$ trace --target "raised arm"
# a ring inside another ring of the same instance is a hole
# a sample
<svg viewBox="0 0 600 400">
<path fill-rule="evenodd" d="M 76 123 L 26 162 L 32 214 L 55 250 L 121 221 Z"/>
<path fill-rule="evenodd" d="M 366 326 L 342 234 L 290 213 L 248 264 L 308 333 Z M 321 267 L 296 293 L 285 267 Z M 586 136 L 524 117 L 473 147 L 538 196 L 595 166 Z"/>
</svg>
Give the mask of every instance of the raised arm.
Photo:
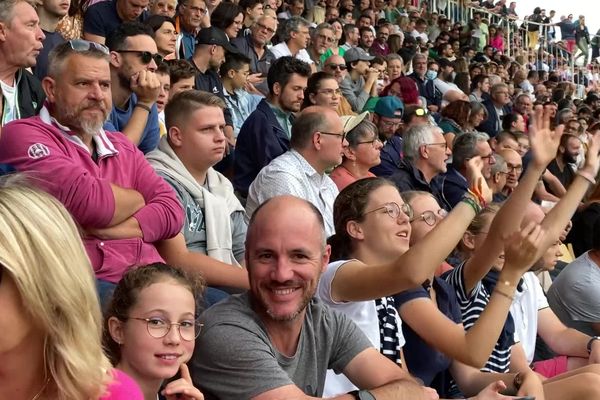
<svg viewBox="0 0 600 400">
<path fill-rule="evenodd" d="M 420 285 L 425 281 L 433 276 L 435 271 L 455 247 L 475 215 L 475 210 L 470 200 L 458 203 L 451 213 L 420 241 L 413 246 L 396 260 L 389 263 L 366 267 L 362 262 L 349 262 L 339 269 L 333 281 L 331 291 L 335 301 L 360 301 L 371 300 L 395 294 Z M 491 192 L 481 173 L 483 162 L 479 156 L 470 160 L 468 166 L 471 187 L 481 192 L 487 201 L 491 200 Z"/>
<path fill-rule="evenodd" d="M 540 256 L 542 252 L 540 245 L 545 234 L 539 225 L 531 224 L 522 230 L 514 232 L 506 241 L 506 263 L 500 275 L 498 287 L 494 291 L 488 304 L 472 328 L 465 332 L 462 324 L 456 324 L 439 311 L 434 303 L 429 298 L 421 298 L 406 302 L 399 309 L 401 319 L 407 324 L 425 341 L 430 345 L 455 360 L 477 368 L 483 367 L 488 360 L 502 330 L 509 310 L 517 283 L 522 275 Z"/>
<path fill-rule="evenodd" d="M 465 290 L 468 294 L 489 271 L 494 262 L 501 253 L 503 248 L 503 241 L 505 237 L 519 228 L 529 202 L 540 178 L 546 167 L 555 156 L 563 130 L 563 126 L 558 126 L 554 132 L 550 128 L 550 117 L 548 113 L 543 111 L 543 107 L 537 106 L 532 115 L 532 123 L 530 129 L 530 140 L 533 153 L 533 159 L 515 190 L 501 208 L 495 217 L 484 242 L 467 261 L 464 268 L 464 276 Z"/>
</svg>

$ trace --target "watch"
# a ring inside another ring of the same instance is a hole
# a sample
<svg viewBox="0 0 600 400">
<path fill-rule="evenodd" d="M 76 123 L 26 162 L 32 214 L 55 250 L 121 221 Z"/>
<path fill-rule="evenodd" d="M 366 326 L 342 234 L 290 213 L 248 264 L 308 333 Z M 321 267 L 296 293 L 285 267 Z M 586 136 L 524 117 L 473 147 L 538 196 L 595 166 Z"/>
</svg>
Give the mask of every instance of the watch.
<svg viewBox="0 0 600 400">
<path fill-rule="evenodd" d="M 368 391 L 369 390 L 357 390 L 347 393 L 353 395 L 355 399 L 362 400 L 376 400 L 375 396 Z"/>
<path fill-rule="evenodd" d="M 597 340 L 600 340 L 600 336 L 592 336 L 588 342 L 587 344 L 587 348 L 588 354 L 591 354 L 592 347 L 592 343 Z"/>
</svg>

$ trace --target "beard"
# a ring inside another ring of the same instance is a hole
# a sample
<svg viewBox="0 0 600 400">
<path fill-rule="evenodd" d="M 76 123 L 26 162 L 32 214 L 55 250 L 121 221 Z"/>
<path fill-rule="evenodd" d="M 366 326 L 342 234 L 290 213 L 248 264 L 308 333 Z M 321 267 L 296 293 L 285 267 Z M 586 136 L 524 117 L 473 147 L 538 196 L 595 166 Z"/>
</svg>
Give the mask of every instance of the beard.
<svg viewBox="0 0 600 400">
<path fill-rule="evenodd" d="M 574 164 L 577 162 L 576 157 L 575 157 L 568 152 L 563 154 L 563 161 L 568 164 Z"/>
<path fill-rule="evenodd" d="M 86 100 L 75 108 L 67 108 L 57 103 L 55 106 L 56 113 L 60 118 L 60 123 L 70 128 L 78 130 L 82 133 L 89 136 L 97 136 L 108 118 L 109 113 L 105 106 L 102 102 L 95 102 Z M 102 111 L 102 117 L 84 117 L 80 114 L 85 110 L 94 107 Z"/>
</svg>

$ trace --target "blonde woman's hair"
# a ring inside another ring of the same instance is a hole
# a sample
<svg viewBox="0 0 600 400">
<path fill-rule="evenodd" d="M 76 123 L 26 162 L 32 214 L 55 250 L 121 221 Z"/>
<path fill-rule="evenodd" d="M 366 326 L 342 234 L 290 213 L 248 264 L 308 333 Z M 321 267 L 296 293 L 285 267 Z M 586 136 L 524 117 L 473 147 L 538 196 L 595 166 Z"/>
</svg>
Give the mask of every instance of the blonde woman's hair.
<svg viewBox="0 0 600 400">
<path fill-rule="evenodd" d="M 0 263 L 12 278 L 20 294 L 24 306 L 31 320 L 35 321 L 45 335 L 44 349 L 45 373 L 50 380 L 47 393 L 55 393 L 55 399 L 64 400 L 96 399 L 103 394 L 109 376 L 110 364 L 102 351 L 101 342 L 102 323 L 100 306 L 96 295 L 92 269 L 75 224 L 64 206 L 51 196 L 23 184 L 23 179 L 10 179 L 0 183 Z"/>
</svg>

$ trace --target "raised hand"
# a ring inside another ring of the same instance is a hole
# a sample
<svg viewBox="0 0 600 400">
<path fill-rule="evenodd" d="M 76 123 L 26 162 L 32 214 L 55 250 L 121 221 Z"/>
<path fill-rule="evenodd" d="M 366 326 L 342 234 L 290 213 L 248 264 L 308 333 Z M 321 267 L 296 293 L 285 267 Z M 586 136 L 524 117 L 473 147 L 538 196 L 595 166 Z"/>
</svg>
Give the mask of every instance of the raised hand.
<svg viewBox="0 0 600 400">
<path fill-rule="evenodd" d="M 160 92 L 160 82 L 156 74 L 151 71 L 143 70 L 131 76 L 130 83 L 130 88 L 136 95 L 138 99 L 138 102 L 146 104 L 151 104 L 155 103 Z"/>
<path fill-rule="evenodd" d="M 541 256 L 546 249 L 541 248 L 543 240 L 546 234 L 539 224 L 531 222 L 522 230 L 513 232 L 505 241 L 505 263 L 504 268 L 517 272 L 521 275 L 527 271 Z"/>
<path fill-rule="evenodd" d="M 468 160 L 466 166 L 466 172 L 467 178 L 469 185 L 470 190 L 476 193 L 481 194 L 486 203 L 490 203 L 493 198 L 493 192 L 489 187 L 482 173 L 484 165 L 484 161 L 479 155 Z"/>
<path fill-rule="evenodd" d="M 582 169 L 592 174 L 593 178 L 597 175 L 599 167 L 600 138 L 600 131 L 598 131 L 590 136 L 588 144 L 588 150 L 586 154 L 585 164 Z"/>
<path fill-rule="evenodd" d="M 533 161 L 538 168 L 545 168 L 556 156 L 558 147 L 560 143 L 560 139 L 564 130 L 564 125 L 558 125 L 555 130 L 551 130 L 550 125 L 550 117 L 549 110 L 544 110 L 543 106 L 538 105 L 534 109 L 531 116 L 531 123 L 529 131 L 529 136 L 532 152 L 533 150 Z"/>
<path fill-rule="evenodd" d="M 182 363 L 180 367 L 180 372 L 181 378 L 169 383 L 161 393 L 168 400 L 203 400 L 204 398 L 203 394 L 196 388 L 193 385 L 189 370 L 186 364 Z"/>
</svg>

